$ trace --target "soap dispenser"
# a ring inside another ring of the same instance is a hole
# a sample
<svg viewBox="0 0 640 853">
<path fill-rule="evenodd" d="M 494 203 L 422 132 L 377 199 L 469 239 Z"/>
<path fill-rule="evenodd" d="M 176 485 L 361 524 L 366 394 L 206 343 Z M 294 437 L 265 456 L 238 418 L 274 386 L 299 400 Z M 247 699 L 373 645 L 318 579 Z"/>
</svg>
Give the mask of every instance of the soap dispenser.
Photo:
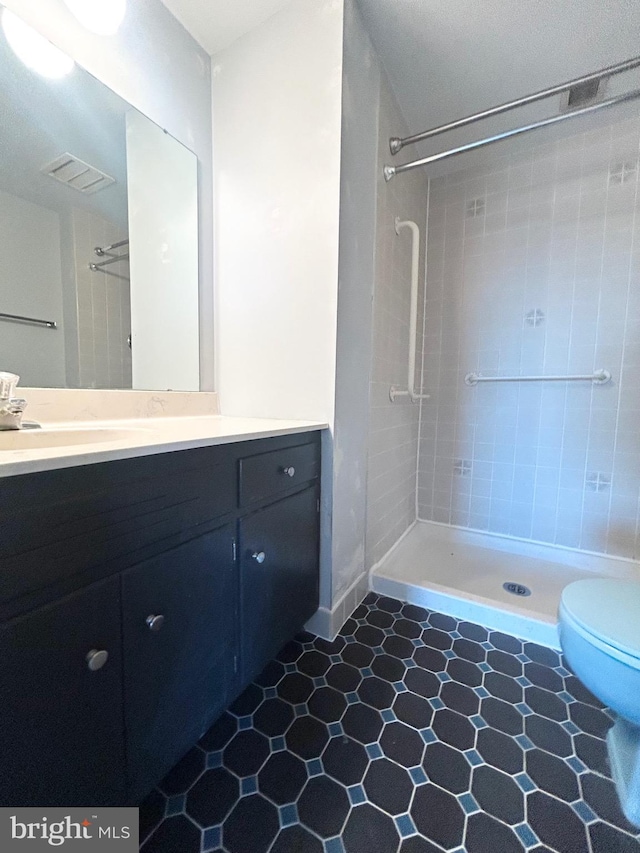
<svg viewBox="0 0 640 853">
<path fill-rule="evenodd" d="M 8 372 L 0 372 L 0 430 L 14 430 L 21 429 L 22 425 L 22 418 L 27 404 L 27 400 L 15 396 L 16 387 L 19 381 L 19 376 Z"/>
</svg>

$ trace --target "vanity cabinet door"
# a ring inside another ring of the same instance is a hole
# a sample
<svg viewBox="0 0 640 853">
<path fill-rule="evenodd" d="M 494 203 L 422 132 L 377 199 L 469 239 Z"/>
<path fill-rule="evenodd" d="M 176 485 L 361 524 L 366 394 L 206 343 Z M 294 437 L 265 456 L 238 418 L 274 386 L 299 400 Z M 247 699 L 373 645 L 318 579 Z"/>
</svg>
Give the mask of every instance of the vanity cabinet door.
<svg viewBox="0 0 640 853">
<path fill-rule="evenodd" d="M 125 766 L 121 679 L 120 580 L 113 577 L 0 626 L 0 806 L 90 806 L 123 804 L 125 797 Z"/>
<path fill-rule="evenodd" d="M 164 776 L 199 738 L 233 698 L 236 681 L 238 614 L 237 572 L 235 567 L 233 526 L 228 525 L 129 569 L 122 574 L 125 713 L 131 802 L 138 802 Z"/>
<path fill-rule="evenodd" d="M 242 682 L 246 683 L 253 679 L 315 612 L 318 606 L 319 572 L 318 556 L 319 542 L 317 501 L 318 490 L 314 487 L 284 499 L 240 521 L 241 604 Z"/>
</svg>

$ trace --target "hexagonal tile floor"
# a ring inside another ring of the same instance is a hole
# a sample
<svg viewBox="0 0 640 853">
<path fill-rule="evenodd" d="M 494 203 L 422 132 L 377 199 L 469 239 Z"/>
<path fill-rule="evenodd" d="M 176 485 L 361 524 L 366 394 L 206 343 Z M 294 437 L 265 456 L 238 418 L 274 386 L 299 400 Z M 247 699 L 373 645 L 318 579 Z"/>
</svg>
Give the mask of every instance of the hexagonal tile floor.
<svg viewBox="0 0 640 853">
<path fill-rule="evenodd" d="M 144 853 L 198 853 L 211 850 L 232 853 L 515 853 L 521 851 L 568 853 L 640 853 L 640 835 L 622 816 L 610 775 L 604 737 L 612 722 L 605 709 L 564 666 L 557 652 L 396 600 L 370 594 L 347 622 L 333 644 L 305 633 L 288 645 L 143 803 L 140 814 Z"/>
</svg>

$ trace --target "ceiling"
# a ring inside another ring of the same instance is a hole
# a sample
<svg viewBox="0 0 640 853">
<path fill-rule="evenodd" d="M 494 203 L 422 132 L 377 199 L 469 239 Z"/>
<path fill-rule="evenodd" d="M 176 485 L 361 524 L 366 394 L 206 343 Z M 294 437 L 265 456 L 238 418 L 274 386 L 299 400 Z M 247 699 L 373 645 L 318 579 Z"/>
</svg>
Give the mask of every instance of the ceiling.
<svg viewBox="0 0 640 853">
<path fill-rule="evenodd" d="M 356 0 L 412 134 L 618 62 L 640 53 L 640 2 L 636 0 Z M 295 0 L 162 0 L 167 7 L 209 53 L 215 54 Z M 562 100 L 558 96 L 554 102 L 546 101 L 468 127 L 402 151 L 396 163 L 422 156 L 556 113 Z M 638 109 L 636 101 L 630 106 L 603 111 L 596 116 L 564 123 L 551 130 L 537 132 L 536 138 L 571 133 Z M 609 94 L 640 85 L 640 72 L 611 79 Z M 519 141 L 508 143 L 517 149 Z"/>
<path fill-rule="evenodd" d="M 130 106 L 98 80 L 76 65 L 68 76 L 59 80 L 49 80 L 31 71 L 16 57 L 4 38 L 0 37 L 0 190 L 62 213 L 74 207 L 93 211 L 123 227 L 127 224 L 127 188 L 125 133 L 125 116 Z M 86 195 L 57 182 L 39 170 L 67 151 L 108 174 L 117 182 L 93 194 Z"/>
<path fill-rule="evenodd" d="M 286 6 L 292 0 L 161 0 L 164 4 L 209 54 L 213 55 L 229 45 L 238 38 L 265 21 Z"/>
</svg>

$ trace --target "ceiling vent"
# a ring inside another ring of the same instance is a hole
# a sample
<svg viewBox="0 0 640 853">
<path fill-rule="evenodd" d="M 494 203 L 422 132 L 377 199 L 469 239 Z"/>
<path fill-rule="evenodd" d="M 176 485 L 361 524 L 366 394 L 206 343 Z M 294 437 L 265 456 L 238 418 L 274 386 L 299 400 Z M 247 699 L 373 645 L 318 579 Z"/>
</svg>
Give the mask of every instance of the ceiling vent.
<svg viewBox="0 0 640 853">
<path fill-rule="evenodd" d="M 40 171 L 67 186 L 85 194 L 92 194 L 116 182 L 114 178 L 67 152 L 61 155 L 53 161 L 42 167 Z"/>
<path fill-rule="evenodd" d="M 574 110 L 600 100 L 601 101 L 606 81 L 601 78 L 578 84 L 568 90 L 564 98 L 563 110 Z"/>
</svg>

